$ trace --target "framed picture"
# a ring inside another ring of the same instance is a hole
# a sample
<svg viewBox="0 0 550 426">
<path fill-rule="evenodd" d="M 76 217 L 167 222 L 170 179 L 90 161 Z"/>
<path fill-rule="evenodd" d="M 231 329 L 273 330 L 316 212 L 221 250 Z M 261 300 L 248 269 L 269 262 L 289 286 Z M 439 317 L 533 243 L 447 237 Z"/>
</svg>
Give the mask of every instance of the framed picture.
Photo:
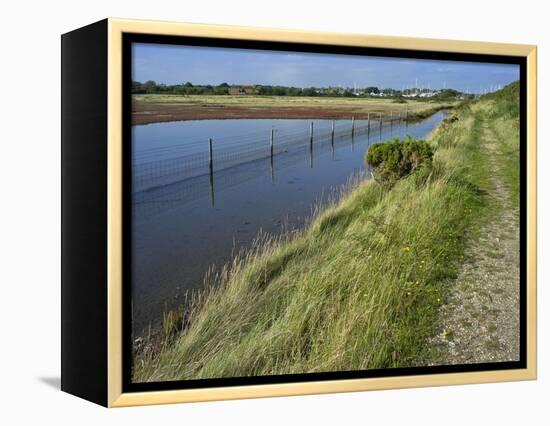
<svg viewBox="0 0 550 426">
<path fill-rule="evenodd" d="M 106 406 L 118 406 L 536 379 L 536 50 L 534 46 L 108 19 L 62 35 L 62 390 Z"/>
</svg>

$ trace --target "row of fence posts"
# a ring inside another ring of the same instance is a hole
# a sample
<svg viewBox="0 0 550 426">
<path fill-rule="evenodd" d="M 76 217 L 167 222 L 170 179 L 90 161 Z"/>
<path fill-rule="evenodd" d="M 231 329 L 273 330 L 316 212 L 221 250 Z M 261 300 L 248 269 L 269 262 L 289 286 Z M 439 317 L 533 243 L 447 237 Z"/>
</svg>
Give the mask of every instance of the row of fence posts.
<svg viewBox="0 0 550 426">
<path fill-rule="evenodd" d="M 211 194 L 211 203 L 213 207 L 215 203 L 214 194 L 214 181 L 213 158 L 213 142 L 211 137 L 208 140 L 209 164 L 210 190 Z M 271 180 L 274 181 L 274 129 L 272 126 L 270 133 L 270 158 Z M 310 156 L 310 167 L 313 168 L 313 150 L 314 128 L 313 120 L 310 124 L 309 146 Z M 331 147 L 332 157 L 334 160 L 335 120 L 332 120 L 331 127 Z M 355 117 L 352 115 L 351 124 L 351 142 L 352 152 L 354 149 L 355 123 Z M 370 137 L 371 123 L 370 113 L 367 113 L 367 141 Z M 383 118 L 381 112 L 379 112 L 379 137 L 382 138 Z M 393 129 L 393 111 L 390 111 L 390 133 Z M 405 126 L 408 127 L 408 107 L 405 113 Z M 400 112 L 399 114 L 399 122 L 403 121 Z"/>
</svg>

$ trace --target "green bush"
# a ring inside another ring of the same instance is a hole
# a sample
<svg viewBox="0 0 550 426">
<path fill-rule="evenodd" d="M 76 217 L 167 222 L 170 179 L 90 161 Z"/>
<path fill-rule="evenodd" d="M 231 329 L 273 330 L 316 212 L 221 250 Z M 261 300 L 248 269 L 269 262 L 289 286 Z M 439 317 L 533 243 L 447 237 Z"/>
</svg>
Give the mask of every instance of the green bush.
<svg viewBox="0 0 550 426">
<path fill-rule="evenodd" d="M 425 167 L 431 167 L 433 155 L 433 151 L 426 141 L 422 140 L 418 140 L 408 135 L 405 140 L 402 141 L 398 138 L 382 143 L 373 144 L 368 150 L 366 156 L 366 164 L 371 167 L 374 179 L 378 183 L 383 187 L 390 188 L 400 179 L 409 175 L 418 169 Z"/>
</svg>

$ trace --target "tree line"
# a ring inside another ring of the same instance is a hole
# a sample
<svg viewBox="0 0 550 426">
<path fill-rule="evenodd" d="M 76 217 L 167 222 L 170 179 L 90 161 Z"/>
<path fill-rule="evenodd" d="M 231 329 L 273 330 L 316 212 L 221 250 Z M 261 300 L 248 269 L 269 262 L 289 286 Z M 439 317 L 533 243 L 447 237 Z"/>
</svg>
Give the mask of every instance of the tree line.
<svg viewBox="0 0 550 426">
<path fill-rule="evenodd" d="M 304 88 L 288 86 L 270 85 L 231 85 L 225 82 L 218 85 L 195 85 L 190 82 L 180 84 L 168 85 L 150 80 L 145 82 L 140 82 L 136 81 L 132 82 L 132 94 L 166 94 L 189 95 L 227 95 L 232 93 L 233 89 L 248 88 L 253 94 L 269 96 L 306 96 L 310 97 L 321 96 L 337 97 L 372 96 L 383 96 L 397 98 L 409 95 L 413 93 L 429 93 L 430 89 L 412 89 L 398 90 L 390 88 L 380 88 L 373 86 L 359 89 L 355 89 L 339 87 L 310 87 Z M 456 98 L 464 94 L 460 92 L 452 89 L 435 90 L 437 98 Z"/>
</svg>

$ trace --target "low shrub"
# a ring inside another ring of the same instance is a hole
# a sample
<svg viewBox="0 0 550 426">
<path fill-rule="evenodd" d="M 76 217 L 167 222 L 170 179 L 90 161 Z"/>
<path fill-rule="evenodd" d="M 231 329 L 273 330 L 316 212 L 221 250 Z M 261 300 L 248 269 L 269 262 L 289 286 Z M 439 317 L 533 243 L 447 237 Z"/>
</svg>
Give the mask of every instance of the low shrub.
<svg viewBox="0 0 550 426">
<path fill-rule="evenodd" d="M 383 187 L 390 188 L 399 180 L 424 167 L 432 167 L 433 151 L 427 142 L 423 140 L 418 140 L 408 135 L 405 140 L 402 141 L 398 138 L 382 143 L 373 144 L 368 150 L 366 156 L 366 164 L 371 167 L 374 180 Z"/>
<path fill-rule="evenodd" d="M 443 120 L 443 124 L 448 125 L 449 125 L 459 120 L 459 117 L 455 114 L 454 114 L 447 117 Z"/>
</svg>

